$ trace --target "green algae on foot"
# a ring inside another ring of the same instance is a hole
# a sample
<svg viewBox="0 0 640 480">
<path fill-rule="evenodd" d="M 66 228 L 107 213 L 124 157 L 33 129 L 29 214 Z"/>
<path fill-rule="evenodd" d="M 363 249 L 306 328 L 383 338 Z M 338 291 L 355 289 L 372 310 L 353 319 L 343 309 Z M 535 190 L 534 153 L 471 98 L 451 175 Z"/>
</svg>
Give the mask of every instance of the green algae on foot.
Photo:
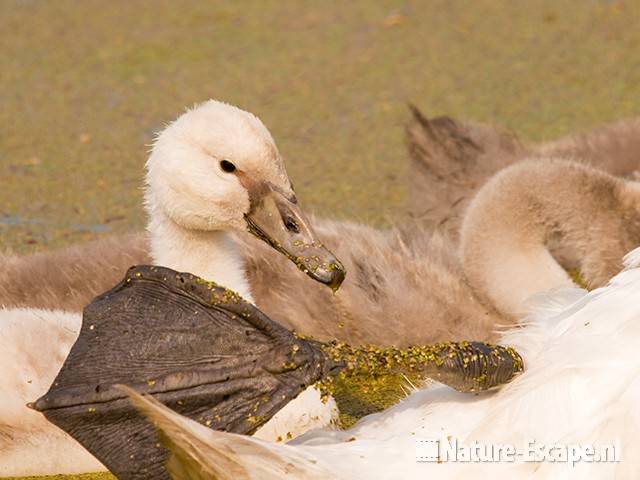
<svg viewBox="0 0 640 480">
<path fill-rule="evenodd" d="M 375 379 L 384 376 L 404 374 L 414 379 L 431 379 L 445 384 L 461 392 L 478 392 L 495 388 L 512 380 L 515 376 L 523 371 L 524 364 L 521 356 L 511 347 L 478 342 L 447 342 L 426 346 L 415 346 L 402 349 L 391 347 L 382 348 L 373 345 L 353 346 L 335 341 L 323 345 L 323 349 L 330 359 L 337 363 L 342 363 L 344 367 L 337 376 L 341 378 L 356 377 Z M 334 377 L 329 377 L 320 382 L 320 388 L 325 396 L 333 392 Z"/>
</svg>

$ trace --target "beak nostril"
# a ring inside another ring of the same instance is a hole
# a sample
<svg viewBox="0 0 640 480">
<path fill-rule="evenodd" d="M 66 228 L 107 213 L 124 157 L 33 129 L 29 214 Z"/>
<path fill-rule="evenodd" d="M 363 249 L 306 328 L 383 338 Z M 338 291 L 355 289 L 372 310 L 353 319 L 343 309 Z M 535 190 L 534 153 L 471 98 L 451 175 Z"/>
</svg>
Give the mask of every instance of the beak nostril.
<svg viewBox="0 0 640 480">
<path fill-rule="evenodd" d="M 299 227 L 297 223 L 293 218 L 289 216 L 285 216 L 283 219 L 284 224 L 287 230 L 293 233 L 299 233 L 300 231 Z"/>
</svg>

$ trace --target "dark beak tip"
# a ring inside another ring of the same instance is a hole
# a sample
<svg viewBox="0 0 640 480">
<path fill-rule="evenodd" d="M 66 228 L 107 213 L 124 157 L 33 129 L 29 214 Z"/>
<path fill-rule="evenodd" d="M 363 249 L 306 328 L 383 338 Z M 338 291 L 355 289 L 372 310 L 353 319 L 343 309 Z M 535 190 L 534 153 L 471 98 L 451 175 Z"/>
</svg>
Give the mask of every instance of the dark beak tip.
<svg viewBox="0 0 640 480">
<path fill-rule="evenodd" d="M 338 290 L 340 288 L 346 277 L 346 272 L 343 268 L 339 268 L 341 269 L 335 271 L 334 279 L 330 286 L 334 292 Z"/>
<path fill-rule="evenodd" d="M 327 270 L 324 271 L 325 275 L 322 275 L 317 278 L 319 281 L 331 288 L 334 293 L 338 290 L 344 281 L 346 276 L 346 272 L 343 266 L 338 262 L 332 262 Z"/>
</svg>

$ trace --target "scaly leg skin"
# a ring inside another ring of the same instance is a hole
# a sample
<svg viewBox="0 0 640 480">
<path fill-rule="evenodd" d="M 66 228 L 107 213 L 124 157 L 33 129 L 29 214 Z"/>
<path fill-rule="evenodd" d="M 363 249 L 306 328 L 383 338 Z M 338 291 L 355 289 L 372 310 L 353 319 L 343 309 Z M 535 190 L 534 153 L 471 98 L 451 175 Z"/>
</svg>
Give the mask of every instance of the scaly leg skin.
<svg viewBox="0 0 640 480">
<path fill-rule="evenodd" d="M 461 342 L 447 342 L 424 346 L 416 346 L 400 349 L 392 347 L 382 348 L 372 345 L 354 347 L 344 343 L 334 342 L 323 344 L 321 349 L 336 363 L 341 363 L 344 367 L 339 376 L 364 375 L 376 376 L 398 373 L 405 373 L 435 380 L 461 392 L 479 392 L 495 388 L 509 382 L 525 368 L 522 358 L 513 348 L 481 342 Z M 321 382 L 326 394 L 330 392 L 334 376 L 329 376 Z"/>
</svg>

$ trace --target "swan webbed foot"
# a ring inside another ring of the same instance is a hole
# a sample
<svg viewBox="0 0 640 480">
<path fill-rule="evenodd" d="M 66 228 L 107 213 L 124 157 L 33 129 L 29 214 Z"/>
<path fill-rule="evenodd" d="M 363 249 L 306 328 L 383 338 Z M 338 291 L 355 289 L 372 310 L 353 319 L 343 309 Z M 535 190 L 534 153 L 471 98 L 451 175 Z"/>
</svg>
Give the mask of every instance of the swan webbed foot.
<svg viewBox="0 0 640 480">
<path fill-rule="evenodd" d="M 70 434 L 117 476 L 125 479 L 168 478 L 164 466 L 167 454 L 152 426 L 134 409 L 119 384 L 129 385 L 137 392 L 151 394 L 165 405 L 213 429 L 251 434 L 308 386 L 321 379 L 335 366 L 315 343 L 301 339 L 268 318 L 252 305 L 233 292 L 189 274 L 179 273 L 166 268 L 142 266 L 130 269 L 123 281 L 113 289 L 97 298 L 85 308 L 80 335 L 49 391 L 33 405 L 51 421 Z"/>
</svg>

